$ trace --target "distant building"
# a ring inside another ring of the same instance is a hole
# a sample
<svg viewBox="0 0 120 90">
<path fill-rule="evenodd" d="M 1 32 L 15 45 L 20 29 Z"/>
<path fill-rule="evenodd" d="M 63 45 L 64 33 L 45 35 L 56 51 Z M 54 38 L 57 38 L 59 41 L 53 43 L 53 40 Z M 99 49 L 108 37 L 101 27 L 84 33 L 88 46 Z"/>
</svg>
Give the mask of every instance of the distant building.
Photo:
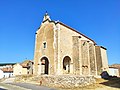
<svg viewBox="0 0 120 90">
<path fill-rule="evenodd" d="M 23 62 L 19 64 L 20 63 L 15 64 L 13 69 L 13 73 L 15 77 L 17 75 L 22 75 L 33 74 L 33 62 L 29 60 L 27 60 Z"/>
<path fill-rule="evenodd" d="M 11 67 L 12 68 L 14 64 L 17 64 L 15 63 L 0 63 L 0 68 L 7 68 Z"/>
<path fill-rule="evenodd" d="M 0 68 L 0 79 L 2 79 L 4 77 L 3 72 Z"/>
<path fill-rule="evenodd" d="M 34 51 L 34 74 L 37 75 L 45 75 L 43 74 L 52 75 L 66 75 L 64 74 L 71 75 L 93 75 L 95 76 L 100 75 L 101 72 L 105 70 L 108 70 L 108 62 L 107 57 L 106 48 L 97 45 L 96 42 L 91 39 L 83 34 L 70 27 L 66 25 L 61 22 L 57 21 L 53 21 L 51 20 L 49 15 L 46 13 L 41 24 L 41 25 L 36 32 L 35 53 Z M 75 23 L 74 21 L 73 23 Z"/>
<path fill-rule="evenodd" d="M 120 64 L 112 64 L 114 65 L 110 65 L 109 68 L 109 73 L 112 75 L 120 76 Z"/>
<path fill-rule="evenodd" d="M 109 71 L 108 72 L 110 76 L 119 76 L 119 69 L 118 68 L 110 67 L 109 66 Z"/>
<path fill-rule="evenodd" d="M 13 76 L 13 68 L 2 68 L 1 71 L 2 69 L 4 78 L 8 78 Z"/>
<path fill-rule="evenodd" d="M 13 68 L 4 68 L 0 69 L 0 78 L 9 78 L 13 76 Z"/>
<path fill-rule="evenodd" d="M 8 78 L 13 76 L 13 65 L 16 63 L 0 63 L 0 79 L 3 78 Z"/>
</svg>

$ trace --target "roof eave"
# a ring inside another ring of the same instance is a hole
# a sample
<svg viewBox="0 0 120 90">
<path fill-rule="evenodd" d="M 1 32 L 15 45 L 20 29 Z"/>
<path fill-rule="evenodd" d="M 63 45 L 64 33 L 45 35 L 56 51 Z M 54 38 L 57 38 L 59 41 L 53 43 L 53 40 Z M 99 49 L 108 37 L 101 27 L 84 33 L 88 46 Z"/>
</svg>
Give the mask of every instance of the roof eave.
<svg viewBox="0 0 120 90">
<path fill-rule="evenodd" d="M 59 21 L 55 21 L 47 19 L 45 20 L 41 23 L 47 22 L 45 21 L 52 22 L 55 24 L 59 24 L 58 23 L 70 29 L 71 30 L 72 30 L 85 37 L 91 41 L 96 45 L 97 45 L 95 41 L 83 34 L 74 29 L 69 26 L 68 26 L 65 24 Z"/>
</svg>

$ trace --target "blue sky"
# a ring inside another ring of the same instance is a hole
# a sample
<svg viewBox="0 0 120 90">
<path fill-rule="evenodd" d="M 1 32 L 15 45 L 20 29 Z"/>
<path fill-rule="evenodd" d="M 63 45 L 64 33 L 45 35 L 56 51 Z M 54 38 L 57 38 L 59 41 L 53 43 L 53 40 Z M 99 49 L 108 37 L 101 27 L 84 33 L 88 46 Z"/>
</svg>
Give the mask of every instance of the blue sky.
<svg viewBox="0 0 120 90">
<path fill-rule="evenodd" d="M 35 32 L 40 25 L 42 21 L 44 15 L 47 10 L 49 12 L 48 13 L 51 17 L 52 20 L 58 20 L 73 28 L 82 33 L 93 39 L 99 45 L 103 46 L 107 48 L 108 58 L 109 64 L 120 63 L 120 52 L 119 54 L 120 48 L 120 0 L 1 0 L 0 3 L 0 63 L 9 62 L 21 62 L 26 59 L 33 59 L 34 55 L 34 54 Z"/>
</svg>

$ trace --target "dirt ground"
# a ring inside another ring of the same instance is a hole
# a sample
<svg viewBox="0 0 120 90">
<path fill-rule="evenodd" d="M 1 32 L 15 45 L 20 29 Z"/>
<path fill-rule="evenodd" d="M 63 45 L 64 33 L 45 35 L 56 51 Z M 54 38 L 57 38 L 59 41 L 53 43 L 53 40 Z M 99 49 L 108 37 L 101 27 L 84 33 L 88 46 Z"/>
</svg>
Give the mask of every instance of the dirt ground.
<svg viewBox="0 0 120 90">
<path fill-rule="evenodd" d="M 63 89 L 59 89 L 62 90 L 120 90 L 120 78 L 113 78 L 109 80 L 105 80 L 100 78 L 98 79 L 96 79 L 96 83 L 85 87 L 79 88 Z"/>
</svg>

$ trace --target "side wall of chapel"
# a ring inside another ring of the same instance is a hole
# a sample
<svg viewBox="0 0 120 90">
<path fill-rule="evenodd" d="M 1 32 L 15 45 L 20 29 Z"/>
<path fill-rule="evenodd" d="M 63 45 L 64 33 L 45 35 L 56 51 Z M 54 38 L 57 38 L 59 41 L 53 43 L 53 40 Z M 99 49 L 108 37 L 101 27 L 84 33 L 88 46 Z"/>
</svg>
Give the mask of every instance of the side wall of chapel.
<svg viewBox="0 0 120 90">
<path fill-rule="evenodd" d="M 69 56 L 71 58 L 70 67 L 70 74 L 79 75 L 88 75 L 92 74 L 96 75 L 96 65 L 95 48 L 94 43 L 92 41 L 76 32 L 62 25 L 60 25 L 60 30 L 58 30 L 58 43 L 59 41 L 58 48 L 58 62 L 60 63 L 59 68 L 60 66 L 59 70 L 57 70 L 59 74 L 64 74 L 63 65 L 63 60 L 65 56 Z M 84 42 L 85 44 L 83 47 Z"/>
</svg>

